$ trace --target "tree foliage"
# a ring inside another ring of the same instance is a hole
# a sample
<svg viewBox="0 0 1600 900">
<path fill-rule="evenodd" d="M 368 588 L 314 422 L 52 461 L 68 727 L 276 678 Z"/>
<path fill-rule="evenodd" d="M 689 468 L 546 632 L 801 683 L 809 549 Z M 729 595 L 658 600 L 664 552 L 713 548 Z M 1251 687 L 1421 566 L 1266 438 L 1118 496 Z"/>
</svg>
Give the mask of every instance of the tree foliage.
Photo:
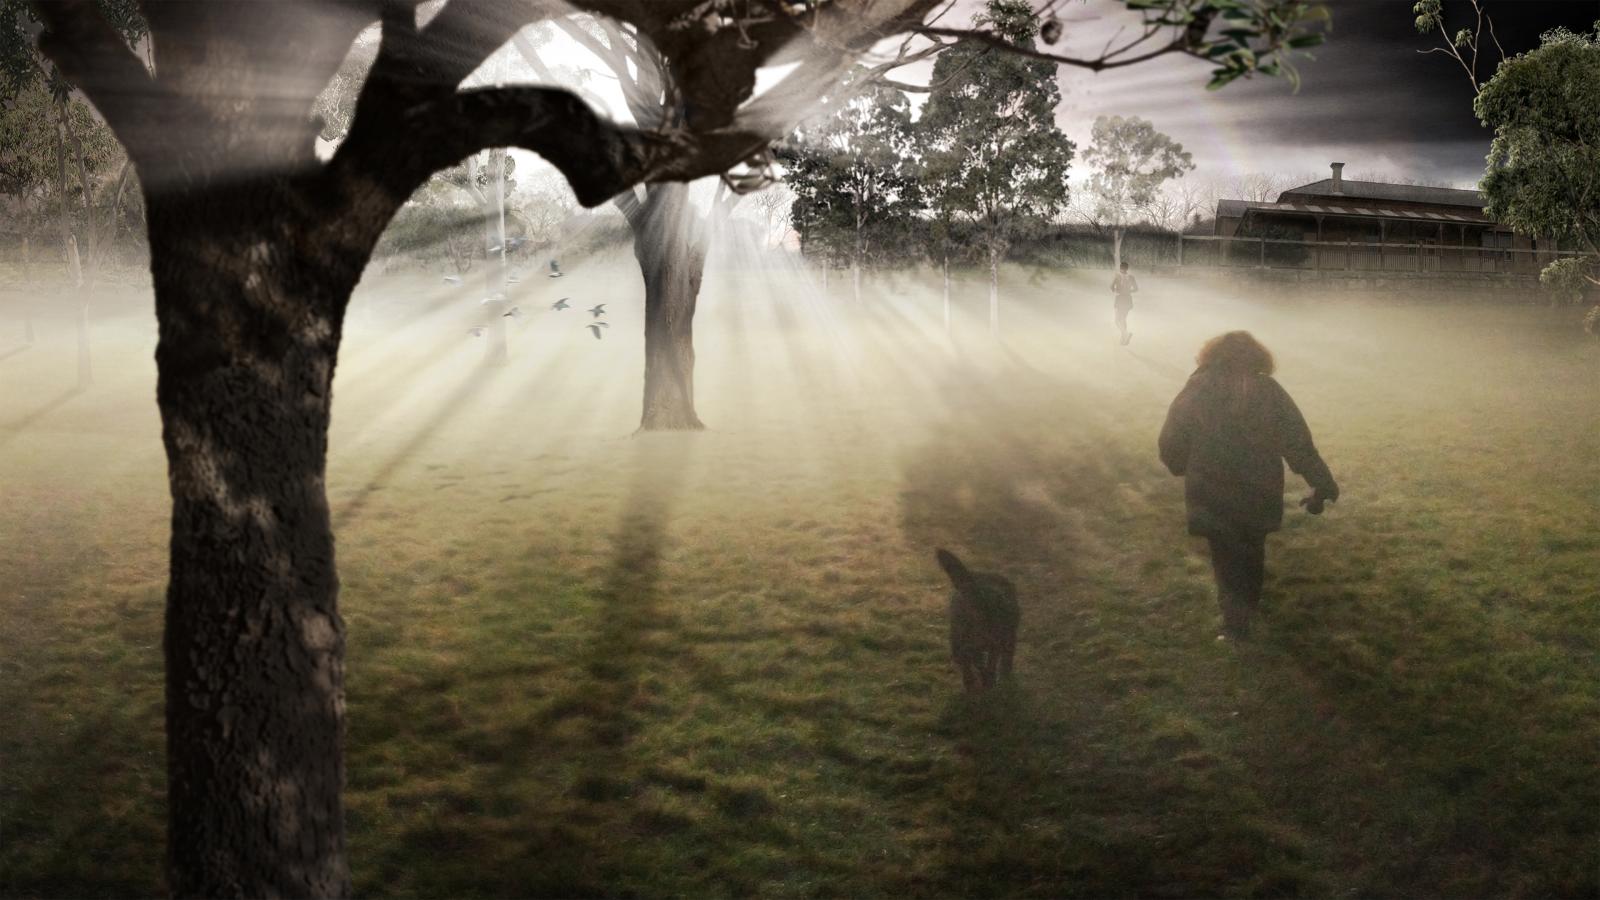
<svg viewBox="0 0 1600 900">
<path fill-rule="evenodd" d="M 990 256 L 997 256 L 1020 227 L 1050 219 L 1068 201 L 1067 174 L 1074 147 L 1055 124 L 1055 111 L 1061 99 L 1053 64 L 999 51 L 978 41 L 966 41 L 943 52 L 935 63 L 929 100 L 918 124 L 925 164 L 924 176 L 929 192 L 956 217 L 978 224 Z M 1020 47 L 1033 48 L 1039 25 L 1029 4 L 1020 0 L 992 0 L 974 25 L 996 31 Z"/>
<path fill-rule="evenodd" d="M 1473 108 L 1481 121 L 1495 132 L 1482 185 L 1489 215 L 1519 231 L 1576 240 L 1590 251 L 1600 253 L 1600 35 L 1582 35 L 1559 28 L 1544 35 L 1540 48 L 1507 60 L 1480 93 Z"/>
<path fill-rule="evenodd" d="M 1596 274 L 1600 257 L 1600 24 L 1592 36 L 1558 28 L 1543 35 L 1540 47 L 1506 60 L 1478 94 L 1473 108 L 1479 119 L 1495 132 L 1482 185 L 1488 215 L 1522 233 L 1552 236 L 1569 245 L 1576 243 L 1590 256 L 1583 260 L 1554 263 L 1541 280 L 1559 294 L 1575 300 L 1581 284 L 1600 285 Z"/>
<path fill-rule="evenodd" d="M 1095 221 L 1114 229 L 1116 253 L 1119 261 L 1122 232 L 1137 214 L 1150 215 L 1164 183 L 1194 169 L 1191 155 L 1177 142 L 1155 129 L 1151 123 L 1139 117 L 1099 116 L 1092 125 L 1092 143 L 1083 153 L 1083 161 L 1095 170 L 1087 186 L 1093 202 L 1092 213 Z"/>
<path fill-rule="evenodd" d="M 78 235 L 85 256 L 97 249 L 97 234 L 114 235 L 135 201 L 120 176 L 127 158 L 111 131 L 55 65 L 37 51 L 33 38 L 43 28 L 34 9 L 22 0 L 0 0 L 0 192 L 18 197 L 19 224 L 24 232 L 43 232 L 51 216 L 63 231 Z M 144 21 L 134 0 L 96 0 L 96 12 L 124 41 L 137 42 L 145 33 Z M 105 223 L 95 221 L 106 206 Z"/>
<path fill-rule="evenodd" d="M 846 84 L 846 96 L 829 115 L 803 125 L 782 155 L 787 171 L 786 180 L 795 197 L 789 215 L 806 251 L 849 256 L 856 265 L 901 245 L 922 204 L 912 148 L 913 135 L 910 104 L 903 92 L 880 85 L 861 90 Z"/>
</svg>

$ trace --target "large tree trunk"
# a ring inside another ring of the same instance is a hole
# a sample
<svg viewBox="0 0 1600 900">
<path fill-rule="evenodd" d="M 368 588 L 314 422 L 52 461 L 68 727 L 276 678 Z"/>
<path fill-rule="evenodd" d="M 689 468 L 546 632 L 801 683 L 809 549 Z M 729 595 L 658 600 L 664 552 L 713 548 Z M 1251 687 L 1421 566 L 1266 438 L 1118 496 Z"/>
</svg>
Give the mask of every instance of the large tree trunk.
<svg viewBox="0 0 1600 900">
<path fill-rule="evenodd" d="M 1121 257 L 1121 248 L 1124 236 L 1124 229 L 1116 226 L 1113 230 L 1113 271 L 1120 271 Z"/>
<path fill-rule="evenodd" d="M 633 218 L 634 248 L 645 284 L 645 374 L 641 430 L 696 430 L 705 428 L 694 407 L 694 371 L 693 320 L 705 265 L 705 222 L 691 207 L 685 183 L 650 184 L 647 198 Z"/>
<path fill-rule="evenodd" d="M 308 245 L 302 212 L 269 186 L 236 186 L 148 196 L 149 233 L 158 319 L 158 392 L 173 509 L 165 636 L 170 888 L 179 897 L 341 897 L 350 895 L 342 809 L 344 708 L 343 683 L 344 626 L 337 608 L 338 583 L 324 477 L 333 374 L 346 300 L 361 272 L 358 261 Z"/>
</svg>

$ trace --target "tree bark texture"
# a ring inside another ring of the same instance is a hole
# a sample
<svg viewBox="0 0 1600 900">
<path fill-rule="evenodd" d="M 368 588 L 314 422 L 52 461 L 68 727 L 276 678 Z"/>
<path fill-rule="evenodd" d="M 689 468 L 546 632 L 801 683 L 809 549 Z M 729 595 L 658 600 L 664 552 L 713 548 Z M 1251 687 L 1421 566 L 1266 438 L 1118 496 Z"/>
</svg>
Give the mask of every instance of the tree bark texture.
<svg viewBox="0 0 1600 900">
<path fill-rule="evenodd" d="M 645 374 L 641 430 L 698 430 L 706 427 L 697 416 L 694 403 L 694 371 L 693 320 L 704 271 L 706 253 L 704 221 L 690 205 L 687 185 L 680 183 L 650 184 L 647 198 L 633 219 L 634 248 L 645 285 Z"/>
<path fill-rule="evenodd" d="M 169 582 L 164 640 L 169 791 L 169 881 L 175 897 L 338 897 L 350 895 L 342 807 L 344 711 L 343 676 L 344 627 L 337 608 L 338 583 L 324 477 L 333 374 L 346 301 L 360 273 L 358 260 L 307 251 L 305 212 L 265 179 L 236 186 L 148 196 L 149 233 L 159 329 L 158 396 L 173 508 Z"/>
</svg>

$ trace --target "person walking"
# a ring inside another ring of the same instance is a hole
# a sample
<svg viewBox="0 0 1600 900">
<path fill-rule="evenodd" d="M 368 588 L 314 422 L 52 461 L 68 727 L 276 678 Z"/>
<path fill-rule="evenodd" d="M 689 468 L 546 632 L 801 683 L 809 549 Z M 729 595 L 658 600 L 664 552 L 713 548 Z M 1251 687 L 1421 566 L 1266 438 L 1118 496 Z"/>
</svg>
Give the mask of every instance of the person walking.
<svg viewBox="0 0 1600 900">
<path fill-rule="evenodd" d="M 1121 261 L 1118 273 L 1111 284 L 1111 289 L 1114 294 L 1115 321 L 1120 334 L 1120 344 L 1125 345 L 1130 343 L 1132 334 L 1127 325 L 1127 317 L 1133 305 L 1132 294 L 1139 290 L 1136 278 L 1129 272 L 1129 264 L 1125 261 Z"/>
<path fill-rule="evenodd" d="M 1159 437 L 1159 458 L 1173 475 L 1184 477 L 1188 532 L 1208 539 L 1223 622 L 1219 640 L 1248 638 L 1251 620 L 1259 604 L 1264 574 L 1266 536 L 1282 526 L 1285 462 L 1313 488 L 1313 494 L 1300 502 L 1313 515 L 1322 514 L 1324 504 L 1338 500 L 1340 489 L 1318 451 L 1303 416 L 1286 390 L 1273 379 L 1274 361 L 1270 352 L 1247 331 L 1231 331 L 1209 340 L 1196 356 L 1197 368 L 1172 403 Z"/>
</svg>

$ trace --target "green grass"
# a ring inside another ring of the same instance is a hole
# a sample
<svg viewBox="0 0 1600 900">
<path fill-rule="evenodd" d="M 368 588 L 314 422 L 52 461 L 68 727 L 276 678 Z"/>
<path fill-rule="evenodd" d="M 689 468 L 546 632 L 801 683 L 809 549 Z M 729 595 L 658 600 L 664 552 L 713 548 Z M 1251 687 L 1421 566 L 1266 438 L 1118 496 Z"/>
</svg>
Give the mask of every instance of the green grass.
<svg viewBox="0 0 1600 900">
<path fill-rule="evenodd" d="M 340 371 L 330 472 L 348 636 L 348 824 L 356 889 L 364 896 L 1591 896 L 1600 890 L 1600 532 L 1600 434 L 1593 399 L 1600 359 L 1567 312 L 1508 306 L 1398 306 L 1340 298 L 1252 302 L 1149 278 L 1134 315 L 1135 344 L 1118 349 L 1099 277 L 1010 279 L 1003 347 L 983 336 L 982 284 L 961 282 L 955 349 L 938 336 L 934 275 L 887 279 L 830 328 L 792 283 L 709 276 L 699 322 L 701 434 L 629 436 L 638 404 L 637 302 L 618 304 L 605 342 L 544 313 L 517 336 L 511 368 L 479 372 L 461 303 L 396 326 L 358 314 Z M 16 897 L 160 894 L 164 819 L 160 655 L 166 505 L 146 298 L 107 306 L 95 349 L 102 385 L 75 395 L 68 320 L 41 317 L 41 343 L 0 360 L 0 603 L 0 893 Z M 1201 338 L 1248 326 L 1270 344 L 1346 495 L 1320 519 L 1292 511 L 1271 543 L 1264 627 L 1252 645 L 1217 645 L 1208 561 L 1183 531 L 1181 484 L 1154 460 L 1154 434 Z M 947 659 L 944 578 L 931 559 L 937 545 L 1019 583 L 1025 610 L 1016 684 L 976 702 L 963 697 Z M 563 288 L 616 299 L 636 287 L 579 272 Z M 422 303 L 401 284 L 376 284 L 362 302 Z"/>
</svg>

